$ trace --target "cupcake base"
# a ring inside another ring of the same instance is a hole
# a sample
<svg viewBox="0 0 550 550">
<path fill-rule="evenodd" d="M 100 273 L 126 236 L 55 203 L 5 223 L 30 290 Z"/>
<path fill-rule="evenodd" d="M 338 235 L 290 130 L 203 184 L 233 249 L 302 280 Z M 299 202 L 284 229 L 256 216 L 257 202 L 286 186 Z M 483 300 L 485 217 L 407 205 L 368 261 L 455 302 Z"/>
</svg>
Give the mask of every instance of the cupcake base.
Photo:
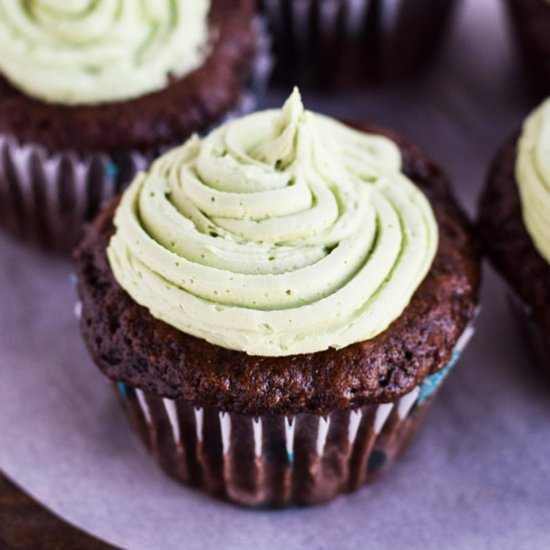
<svg viewBox="0 0 550 550">
<path fill-rule="evenodd" d="M 220 411 L 210 407 L 200 408 L 185 399 L 171 400 L 146 392 L 123 383 L 115 383 L 116 392 L 124 406 L 132 426 L 159 464 L 168 475 L 185 484 L 200 488 L 214 496 L 245 506 L 283 507 L 293 505 L 311 505 L 326 502 L 340 494 L 353 491 L 384 473 L 405 449 L 422 423 L 437 390 L 457 362 L 462 351 L 474 332 L 471 324 L 459 340 L 448 366 L 427 378 L 418 386 L 395 402 L 368 405 L 352 410 L 336 410 L 326 416 L 303 414 L 291 416 L 261 416 L 256 418 Z"/>
<path fill-rule="evenodd" d="M 281 507 L 291 505 L 310 505 L 325 502 L 344 492 L 352 491 L 381 474 L 404 449 L 420 425 L 429 407 L 431 398 L 419 403 L 420 387 L 394 403 L 367 406 L 351 411 L 336 411 L 325 417 L 301 414 L 292 417 L 266 416 L 256 418 L 221 412 L 211 408 L 194 408 L 192 404 L 184 400 L 173 401 L 148 394 L 123 384 L 117 384 L 118 393 L 124 404 L 132 426 L 166 473 L 185 484 L 201 488 L 212 495 L 246 506 Z"/>
<path fill-rule="evenodd" d="M 546 0 L 507 0 L 512 23 L 523 59 L 524 68 L 536 94 L 542 98 L 547 95 L 550 90 L 550 6 Z"/>
<path fill-rule="evenodd" d="M 400 77 L 409 76 L 423 68 L 437 50 L 437 44 L 444 34 L 454 6 L 454 0 L 323 0 L 262 0 L 262 9 L 271 25 L 274 39 L 277 64 L 273 79 L 280 84 L 292 84 L 309 85 L 319 88 L 344 87 Z"/>
<path fill-rule="evenodd" d="M 83 227 L 100 209 L 102 205 L 114 197 L 138 170 L 145 168 L 149 160 L 144 154 L 130 153 L 113 158 L 105 154 L 91 154 L 83 157 L 71 152 L 51 154 L 39 146 L 31 144 L 21 144 L 12 138 L 0 135 L 0 225 L 18 238 L 48 249 L 66 252 L 78 241 Z"/>
</svg>

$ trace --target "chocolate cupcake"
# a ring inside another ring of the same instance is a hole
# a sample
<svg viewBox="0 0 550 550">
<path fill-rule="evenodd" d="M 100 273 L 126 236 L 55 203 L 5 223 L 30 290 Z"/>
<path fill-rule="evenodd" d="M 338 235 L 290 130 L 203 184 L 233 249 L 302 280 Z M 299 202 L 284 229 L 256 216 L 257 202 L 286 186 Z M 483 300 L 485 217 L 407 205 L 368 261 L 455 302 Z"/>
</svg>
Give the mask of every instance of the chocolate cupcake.
<svg viewBox="0 0 550 550">
<path fill-rule="evenodd" d="M 254 0 L 192 0 L 149 2 L 84 2 L 53 6 L 51 2 L 36 0 L 24 3 L 1 0 L 0 6 L 0 223 L 16 234 L 50 248 L 69 250 L 80 236 L 83 223 L 91 219 L 104 201 L 111 198 L 161 150 L 177 145 L 196 132 L 203 132 L 229 115 L 253 108 L 254 89 L 267 75 L 266 44 L 258 26 Z"/>
<path fill-rule="evenodd" d="M 550 93 L 550 0 L 508 0 L 509 9 L 513 26 L 523 55 L 525 68 L 536 90 L 543 95 Z"/>
<path fill-rule="evenodd" d="M 410 77 L 422 71 L 437 52 L 439 44 L 444 36 L 455 4 L 454 0 L 261 0 L 262 10 L 269 22 L 274 39 L 276 63 L 274 74 L 275 81 L 283 84 L 296 83 L 324 88 L 362 84 L 403 77 Z"/>
<path fill-rule="evenodd" d="M 438 387 L 455 364 L 471 333 L 478 298 L 479 260 L 469 224 L 453 199 L 445 175 L 422 151 L 396 135 L 359 122 L 355 129 L 304 109 L 296 90 L 281 110 L 264 111 L 227 123 L 203 139 L 195 138 L 160 158 L 94 221 L 75 255 L 81 303 L 83 337 L 98 367 L 114 383 L 133 426 L 165 471 L 176 479 L 242 505 L 316 504 L 353 490 L 382 473 L 404 449 L 424 417 Z"/>
<path fill-rule="evenodd" d="M 499 152 L 489 173 L 486 187 L 481 198 L 479 227 L 486 251 L 493 265 L 509 285 L 510 293 L 510 302 L 520 321 L 521 330 L 526 334 L 541 365 L 550 373 L 550 254 L 550 157 L 548 153 L 550 146 L 550 99 L 546 101 L 528 117 L 519 136 L 514 136 Z"/>
</svg>

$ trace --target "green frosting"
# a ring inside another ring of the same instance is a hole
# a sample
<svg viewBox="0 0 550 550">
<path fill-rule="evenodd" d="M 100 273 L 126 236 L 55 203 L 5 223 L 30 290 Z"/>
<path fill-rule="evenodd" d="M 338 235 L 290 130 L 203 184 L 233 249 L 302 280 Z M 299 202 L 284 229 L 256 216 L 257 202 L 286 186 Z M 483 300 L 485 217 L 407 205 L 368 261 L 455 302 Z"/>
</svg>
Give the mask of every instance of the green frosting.
<svg viewBox="0 0 550 550">
<path fill-rule="evenodd" d="M 223 125 L 203 140 L 196 137 L 160 158 L 147 173 L 139 175 L 125 193 L 115 216 L 116 232 L 107 251 L 111 266 L 118 283 L 155 317 L 180 330 L 223 347 L 263 356 L 282 356 L 338 348 L 375 337 L 402 313 L 432 264 L 438 241 L 437 225 L 427 199 L 400 171 L 401 158 L 397 145 L 385 138 L 356 131 L 330 118 L 305 111 L 296 89 L 282 109 L 260 112 Z"/>
<path fill-rule="evenodd" d="M 161 89 L 166 86 L 171 76 L 180 77 L 198 67 L 205 57 L 208 38 L 208 22 L 209 0 L 0 0 L 0 72 L 17 87 L 27 94 L 48 102 L 67 104 L 92 104 L 130 99 Z"/>
<path fill-rule="evenodd" d="M 550 99 L 548 99 L 536 110 L 526 120 L 518 146 L 516 173 L 522 204 L 524 222 L 535 246 L 543 257 L 550 263 Z"/>
</svg>

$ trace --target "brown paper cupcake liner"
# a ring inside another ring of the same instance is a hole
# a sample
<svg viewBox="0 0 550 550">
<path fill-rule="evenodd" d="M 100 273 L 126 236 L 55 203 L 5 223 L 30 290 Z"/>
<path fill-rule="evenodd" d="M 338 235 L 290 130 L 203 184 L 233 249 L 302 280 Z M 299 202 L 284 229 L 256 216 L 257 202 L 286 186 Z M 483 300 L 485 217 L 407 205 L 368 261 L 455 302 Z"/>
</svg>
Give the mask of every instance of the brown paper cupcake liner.
<svg viewBox="0 0 550 550">
<path fill-rule="evenodd" d="M 531 308 L 527 305 L 514 292 L 510 291 L 508 295 L 509 304 L 518 322 L 518 326 L 525 339 L 533 353 L 536 364 L 542 369 L 546 377 L 550 380 L 550 342 L 543 332 L 538 323 L 534 320 Z"/>
<path fill-rule="evenodd" d="M 95 216 L 104 204 L 121 191 L 132 179 L 138 171 L 145 169 L 152 159 L 162 151 L 152 151 L 146 154 L 134 150 L 115 155 L 104 152 L 81 154 L 71 151 L 48 152 L 44 147 L 34 143 L 22 143 L 13 136 L 0 135 L 0 226 L 19 237 L 47 249 L 63 252 L 69 252 L 79 240 L 83 226 Z M 236 107 L 218 122 L 220 123 L 254 110 L 258 98 L 266 88 L 271 68 L 270 43 L 263 21 L 257 19 L 256 26 L 258 37 L 258 46 L 253 73 Z"/>
<path fill-rule="evenodd" d="M 325 502 L 342 493 L 353 491 L 383 473 L 406 447 L 419 427 L 440 385 L 455 364 L 474 331 L 471 323 L 458 342 L 448 366 L 427 378 L 410 392 L 395 402 L 379 404 L 369 404 L 353 410 L 336 410 L 325 416 L 304 413 L 291 416 L 266 416 L 254 417 L 224 412 L 210 407 L 195 407 L 193 403 L 184 399 L 172 400 L 148 393 L 120 382 L 114 383 L 132 426 L 163 469 L 172 477 L 188 485 L 198 487 L 213 495 L 244 506 L 282 507 L 292 505 L 310 505 Z"/>
<path fill-rule="evenodd" d="M 437 45 L 444 33 L 456 0 L 261 0 L 262 9 L 268 20 L 274 37 L 274 48 L 276 59 L 275 80 L 280 83 L 297 83 L 327 88 L 412 74 L 422 68 L 437 50 Z"/>
</svg>

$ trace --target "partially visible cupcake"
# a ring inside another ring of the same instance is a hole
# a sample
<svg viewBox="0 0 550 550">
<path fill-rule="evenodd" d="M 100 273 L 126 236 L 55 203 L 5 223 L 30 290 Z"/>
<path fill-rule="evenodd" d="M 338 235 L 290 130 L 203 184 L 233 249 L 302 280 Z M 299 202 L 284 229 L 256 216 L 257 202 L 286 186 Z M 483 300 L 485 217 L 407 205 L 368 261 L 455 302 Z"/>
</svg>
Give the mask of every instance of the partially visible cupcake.
<svg viewBox="0 0 550 550">
<path fill-rule="evenodd" d="M 102 202 L 114 196 L 158 151 L 180 143 L 196 132 L 203 132 L 229 115 L 252 107 L 251 80 L 265 76 L 265 46 L 258 32 L 254 0 L 207 0 L 91 2 L 51 2 L 44 0 L 18 1 L 0 0 L 0 224 L 19 235 L 51 248 L 65 250 L 71 248 L 81 234 L 82 225 L 96 214 Z"/>
<path fill-rule="evenodd" d="M 528 74 L 536 89 L 546 96 L 550 91 L 550 0 L 507 0 L 512 21 L 523 56 L 524 63 Z"/>
<path fill-rule="evenodd" d="M 114 201 L 92 224 L 75 256 L 82 307 L 82 334 L 97 365 L 115 384 L 133 426 L 164 469 L 174 478 L 240 504 L 278 506 L 319 503 L 357 488 L 382 473 L 404 449 L 422 421 L 438 387 L 456 363 L 471 334 L 478 299 L 479 260 L 469 224 L 453 198 L 446 178 L 435 164 L 411 143 L 391 133 L 359 122 L 355 129 L 304 109 L 296 90 L 282 109 L 261 112 L 227 123 L 203 139 L 196 137 L 157 160 L 148 172 L 140 174 L 121 198 Z"/>
<path fill-rule="evenodd" d="M 521 329 L 526 333 L 541 364 L 550 373 L 550 120 L 550 99 L 548 99 L 527 118 L 520 135 L 513 138 L 500 150 L 489 173 L 487 184 L 480 201 L 480 232 L 490 260 L 509 285 L 511 305 L 519 316 Z"/>
<path fill-rule="evenodd" d="M 446 32 L 456 0 L 261 0 L 262 10 L 269 22 L 273 34 L 276 63 L 274 78 L 279 83 L 309 85 L 321 88 L 355 85 L 402 77 L 409 77 L 422 71 L 434 57 Z"/>
</svg>

